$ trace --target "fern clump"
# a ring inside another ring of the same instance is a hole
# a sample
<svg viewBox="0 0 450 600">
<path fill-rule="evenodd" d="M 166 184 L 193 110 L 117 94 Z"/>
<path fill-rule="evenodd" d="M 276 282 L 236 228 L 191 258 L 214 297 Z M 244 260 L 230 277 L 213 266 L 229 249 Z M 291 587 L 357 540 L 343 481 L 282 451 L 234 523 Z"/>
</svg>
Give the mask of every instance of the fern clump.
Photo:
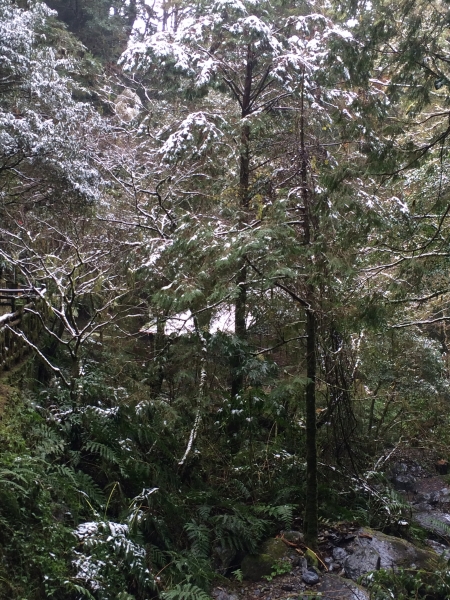
<svg viewBox="0 0 450 600">
<path fill-rule="evenodd" d="M 118 589 L 129 588 L 134 590 L 140 599 L 155 589 L 155 582 L 147 564 L 147 553 L 145 548 L 131 537 L 128 525 L 109 521 L 91 521 L 79 525 L 74 533 L 78 541 L 77 549 L 74 553 L 75 557 L 72 563 L 75 570 L 75 580 L 94 593 L 102 600 L 107 600 Z"/>
<path fill-rule="evenodd" d="M 172 589 L 161 594 L 162 600 L 211 600 L 210 596 L 197 586 L 188 583 L 186 584 L 179 584 Z"/>
</svg>

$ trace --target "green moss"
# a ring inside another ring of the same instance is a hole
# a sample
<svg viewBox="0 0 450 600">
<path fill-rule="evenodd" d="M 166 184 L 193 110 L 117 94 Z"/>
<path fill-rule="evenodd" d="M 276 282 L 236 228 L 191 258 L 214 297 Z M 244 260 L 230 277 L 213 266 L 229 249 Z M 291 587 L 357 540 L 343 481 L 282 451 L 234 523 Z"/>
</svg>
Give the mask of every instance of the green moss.
<svg viewBox="0 0 450 600">
<path fill-rule="evenodd" d="M 265 541 L 261 548 L 261 553 L 253 555 L 247 555 L 242 562 L 241 569 L 245 580 L 257 581 L 264 577 L 271 576 L 273 566 L 279 561 L 289 559 L 291 552 L 281 539 L 273 538 Z"/>
<path fill-rule="evenodd" d="M 305 553 L 305 556 L 307 560 L 309 566 L 313 566 L 314 567 L 319 568 L 319 563 L 318 559 L 316 555 L 313 551 L 308 548 Z"/>
</svg>

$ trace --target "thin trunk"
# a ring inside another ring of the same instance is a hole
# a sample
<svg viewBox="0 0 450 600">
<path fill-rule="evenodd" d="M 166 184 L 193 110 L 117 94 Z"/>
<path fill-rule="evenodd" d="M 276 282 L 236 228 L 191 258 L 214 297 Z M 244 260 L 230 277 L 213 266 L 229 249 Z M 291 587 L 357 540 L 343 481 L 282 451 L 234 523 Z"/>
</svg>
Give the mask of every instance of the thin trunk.
<svg viewBox="0 0 450 600">
<path fill-rule="evenodd" d="M 242 214 L 240 218 L 240 226 L 244 226 L 246 219 L 246 213 L 249 209 L 250 197 L 250 126 L 245 123 L 241 128 L 239 174 L 239 208 Z M 235 334 L 239 341 L 245 341 L 247 336 L 246 318 L 247 302 L 247 269 L 245 257 L 242 257 L 238 265 L 237 283 L 239 290 L 235 303 Z M 242 101 L 242 120 L 251 113 L 251 95 L 254 61 L 254 55 L 250 45 L 247 49 L 247 55 L 246 76 Z M 244 386 L 243 362 L 242 351 L 238 348 L 232 359 L 232 376 L 231 391 L 232 397 L 239 396 Z"/>
<path fill-rule="evenodd" d="M 306 493 L 304 526 L 305 542 L 311 549 L 316 549 L 318 540 L 318 493 L 317 470 L 317 438 L 316 415 L 316 343 L 317 321 L 314 305 L 315 287 L 309 282 L 307 288 L 306 329 L 306 359 L 307 381 L 305 394 L 306 412 Z M 305 245 L 310 245 L 312 241 L 312 227 L 310 193 L 308 185 L 308 164 L 305 141 L 304 92 L 302 83 L 301 100 L 300 131 L 300 149 L 301 159 L 300 172 L 304 217 Z"/>
<path fill-rule="evenodd" d="M 167 3 L 164 3 L 163 6 L 163 11 L 162 26 L 162 30 L 164 33 L 167 29 L 167 25 L 169 17 L 169 11 Z"/>
<path fill-rule="evenodd" d="M 151 386 L 152 394 L 151 392 L 152 397 L 158 397 L 161 392 L 164 379 L 164 361 L 165 357 L 163 356 L 165 347 L 167 343 L 165 332 L 165 319 L 158 315 L 156 326 L 157 328 L 154 343 L 153 361 L 155 362 L 156 370 Z"/>
<path fill-rule="evenodd" d="M 316 404 L 316 330 L 317 326 L 316 321 L 316 317 L 313 309 L 309 308 L 306 311 L 306 347 L 307 381 L 305 398 L 306 404 L 306 497 L 304 526 L 305 542 L 307 546 L 313 549 L 317 548 L 318 528 L 318 494 L 317 471 L 317 451 Z"/>
<path fill-rule="evenodd" d="M 179 7 L 178 3 L 176 3 L 173 9 L 173 31 L 176 33 L 178 29 L 179 23 Z"/>
<path fill-rule="evenodd" d="M 370 437 L 372 434 L 372 429 L 374 425 L 375 411 L 375 406 L 377 398 L 378 392 L 381 386 L 381 382 L 379 382 L 374 392 L 373 393 L 369 414 L 369 420 L 367 433 Z"/>
<path fill-rule="evenodd" d="M 185 463 L 191 451 L 199 430 L 201 423 L 201 417 L 205 393 L 207 372 L 206 371 L 208 346 L 206 337 L 200 328 L 197 317 L 194 317 L 195 330 L 198 338 L 201 344 L 200 365 L 200 369 L 199 386 L 197 398 L 197 407 L 195 420 L 189 438 L 185 452 L 182 458 L 177 464 L 182 467 Z"/>
</svg>

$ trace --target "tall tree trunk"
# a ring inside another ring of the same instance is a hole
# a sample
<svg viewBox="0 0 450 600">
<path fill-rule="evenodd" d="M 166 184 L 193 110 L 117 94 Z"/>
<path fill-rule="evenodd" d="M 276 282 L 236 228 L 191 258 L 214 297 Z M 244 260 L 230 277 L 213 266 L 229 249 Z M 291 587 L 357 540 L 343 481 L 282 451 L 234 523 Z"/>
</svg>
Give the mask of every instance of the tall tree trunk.
<svg viewBox="0 0 450 600">
<path fill-rule="evenodd" d="M 237 283 L 239 287 L 239 293 L 235 300 L 235 334 L 239 341 L 245 341 L 247 336 L 246 318 L 247 298 L 247 288 L 246 284 L 247 278 L 247 268 L 243 259 L 239 265 L 239 272 L 237 278 Z M 232 374 L 231 393 L 233 397 L 238 396 L 242 391 L 244 384 L 244 375 L 242 370 L 243 362 L 242 350 L 238 347 L 233 355 L 232 366 Z"/>
<path fill-rule="evenodd" d="M 241 127 L 239 173 L 239 208 L 241 212 L 239 227 L 245 225 L 247 212 L 249 208 L 250 196 L 250 126 L 246 122 Z M 237 284 L 239 290 L 235 302 L 235 334 L 239 341 L 245 341 L 247 336 L 246 318 L 247 304 L 247 269 L 245 255 L 238 263 Z M 242 100 L 242 111 L 241 116 L 244 120 L 251 112 L 251 95 L 254 61 L 254 53 L 250 45 L 247 48 L 247 56 L 246 75 Z M 232 359 L 232 374 L 231 393 L 233 397 L 239 395 L 244 387 L 243 358 L 241 349 L 237 348 Z"/>
<path fill-rule="evenodd" d="M 306 406 L 306 500 L 305 507 L 304 528 L 305 542 L 307 546 L 313 549 L 317 548 L 318 528 L 318 494 L 317 471 L 317 442 L 316 438 L 317 434 L 316 421 L 316 331 L 317 327 L 315 311 L 311 307 L 306 310 L 306 349 L 307 381 L 305 398 Z M 311 294 L 308 300 L 312 300 Z M 314 292 L 311 288 L 310 292 Z"/>
<path fill-rule="evenodd" d="M 317 442 L 316 409 L 316 343 L 317 321 L 315 309 L 315 287 L 309 282 L 307 286 L 306 331 L 306 359 L 307 381 L 305 397 L 306 411 L 306 494 L 304 528 L 305 542 L 312 549 L 317 548 L 318 532 L 318 493 L 317 470 Z M 308 159 L 306 150 L 305 137 L 304 88 L 302 82 L 301 101 L 300 130 L 300 151 L 301 157 L 300 174 L 304 216 L 305 247 L 312 243 L 312 222 L 310 190 L 308 184 Z"/>
</svg>

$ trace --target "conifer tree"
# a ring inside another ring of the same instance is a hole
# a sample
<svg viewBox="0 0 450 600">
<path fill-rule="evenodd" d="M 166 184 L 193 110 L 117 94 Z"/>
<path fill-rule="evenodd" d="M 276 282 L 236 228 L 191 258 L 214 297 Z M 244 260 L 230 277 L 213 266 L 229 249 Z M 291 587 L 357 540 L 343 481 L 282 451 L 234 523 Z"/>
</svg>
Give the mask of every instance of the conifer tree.
<svg viewBox="0 0 450 600">
<path fill-rule="evenodd" d="M 317 8 L 289 9 L 276 15 L 267 3 L 234 2 L 230 0 L 200 6 L 174 31 L 162 31 L 135 41 L 124 55 L 123 64 L 152 90 L 152 76 L 167 78 L 165 101 L 177 88 L 181 94 L 178 108 L 191 113 L 161 139 L 161 151 L 175 173 L 197 165 L 204 180 L 214 179 L 214 193 L 203 206 L 211 214 L 200 221 L 194 203 L 205 196 L 205 188 L 190 188 L 191 202 L 172 205 L 175 226 L 171 236 L 175 241 L 181 232 L 176 223 L 183 223 L 183 238 L 193 222 L 203 230 L 191 233 L 191 248 L 202 247 L 206 256 L 215 257 L 209 264 L 216 285 L 204 296 L 200 310 L 234 297 L 235 333 L 239 346 L 233 357 L 232 396 L 239 397 L 245 386 L 246 319 L 255 293 L 275 288 L 296 305 L 296 311 L 306 318 L 306 347 L 299 363 L 306 366 L 306 399 L 308 463 L 306 535 L 312 547 L 317 541 L 316 356 L 321 352 L 331 352 L 323 336 L 335 326 L 344 301 L 338 294 L 351 294 L 350 288 L 354 283 L 354 266 L 345 266 L 351 242 L 343 237 L 350 214 L 352 232 L 362 226 L 359 217 L 368 207 L 367 232 L 374 206 L 363 189 L 364 183 L 356 177 L 366 158 L 359 148 L 374 134 L 362 125 L 370 103 L 383 107 L 382 92 L 369 90 L 370 99 L 365 104 L 354 90 L 346 61 L 356 53 L 353 35 L 343 27 L 334 25 L 326 11 L 318 15 Z M 169 285 L 166 294 L 174 298 L 183 292 L 185 309 L 190 305 L 184 286 Z M 223 264 L 233 273 L 233 288 L 223 282 Z M 341 400 L 340 394 L 332 394 L 329 416 Z M 319 352 L 318 331 L 321 322 L 323 347 Z M 230 191 L 234 191 L 233 210 L 228 207 Z M 358 83 L 367 87 L 367 77 L 359 75 Z M 250 281 L 251 274 L 258 277 L 260 288 Z M 217 239 L 228 251 L 221 253 Z M 191 268 L 185 258 L 183 270 Z M 344 145 L 347 153 L 335 151 Z"/>
</svg>

